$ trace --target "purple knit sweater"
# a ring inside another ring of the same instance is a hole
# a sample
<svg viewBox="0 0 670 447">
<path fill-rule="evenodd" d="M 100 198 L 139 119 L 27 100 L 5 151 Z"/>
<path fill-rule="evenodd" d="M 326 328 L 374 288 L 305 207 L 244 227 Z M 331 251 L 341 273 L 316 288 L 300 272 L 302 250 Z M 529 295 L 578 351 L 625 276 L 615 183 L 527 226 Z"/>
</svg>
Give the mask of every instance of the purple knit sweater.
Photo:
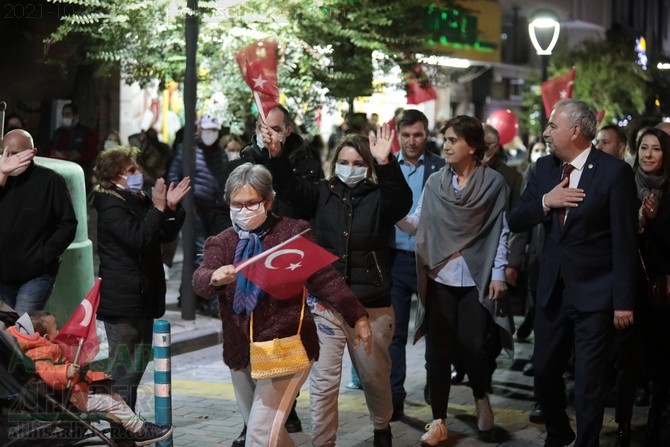
<svg viewBox="0 0 670 447">
<path fill-rule="evenodd" d="M 223 330 L 223 359 L 225 364 L 233 370 L 244 369 L 249 363 L 249 319 L 246 314 L 238 315 L 233 312 L 232 305 L 236 282 L 220 288 L 214 288 L 209 285 L 212 273 L 221 266 L 233 264 L 234 254 L 239 239 L 232 227 L 205 241 L 203 262 L 193 275 L 193 288 L 199 296 L 218 296 Z M 300 294 L 289 300 L 280 300 L 267 296 L 260 300 L 254 311 L 254 341 L 265 341 L 297 334 L 302 298 Z M 358 319 L 367 316 L 367 312 L 333 266 L 329 265 L 313 274 L 306 283 L 309 291 L 342 315 L 346 322 L 353 327 Z M 281 217 L 277 217 L 271 228 L 261 239 L 264 251 L 277 245 L 309 227 L 308 222 Z M 306 306 L 301 334 L 301 338 L 310 359 L 318 360 L 319 346 L 315 323 L 308 307 Z"/>
</svg>

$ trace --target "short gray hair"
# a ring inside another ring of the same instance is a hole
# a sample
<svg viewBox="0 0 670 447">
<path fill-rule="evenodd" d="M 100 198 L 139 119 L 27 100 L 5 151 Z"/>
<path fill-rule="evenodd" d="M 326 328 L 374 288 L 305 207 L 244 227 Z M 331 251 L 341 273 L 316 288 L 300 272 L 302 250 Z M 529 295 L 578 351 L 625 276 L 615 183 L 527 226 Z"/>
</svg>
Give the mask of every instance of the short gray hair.
<svg viewBox="0 0 670 447">
<path fill-rule="evenodd" d="M 596 113 L 594 109 L 585 102 L 575 99 L 564 99 L 559 101 L 555 104 L 554 109 L 558 109 L 560 107 L 565 108 L 570 118 L 570 125 L 578 124 L 580 127 L 582 135 L 588 140 L 592 140 L 597 136 L 598 125 Z"/>
<path fill-rule="evenodd" d="M 274 198 L 274 192 L 272 184 L 272 175 L 268 169 L 262 165 L 257 165 L 250 163 L 244 163 L 233 170 L 229 176 L 226 182 L 224 194 L 224 199 L 226 203 L 230 203 L 230 197 L 236 190 L 243 186 L 248 185 L 254 189 L 265 201 Z"/>
</svg>

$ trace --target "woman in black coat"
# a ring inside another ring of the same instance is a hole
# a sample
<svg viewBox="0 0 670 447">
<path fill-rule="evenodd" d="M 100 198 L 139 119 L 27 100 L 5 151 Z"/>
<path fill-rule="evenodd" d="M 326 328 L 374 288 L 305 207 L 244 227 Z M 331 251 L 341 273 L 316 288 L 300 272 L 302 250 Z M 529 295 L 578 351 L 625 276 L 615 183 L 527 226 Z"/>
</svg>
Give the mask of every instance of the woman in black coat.
<svg viewBox="0 0 670 447">
<path fill-rule="evenodd" d="M 100 300 L 97 318 L 104 322 L 109 344 L 109 371 L 115 379 L 115 390 L 121 395 L 131 408 L 135 408 L 138 386 L 151 356 L 153 319 L 164 315 L 166 289 L 160 243 L 176 239 L 186 214 L 179 204 L 190 188 L 189 178 L 185 178 L 178 184 L 167 187 L 162 179 L 158 179 L 153 187 L 151 199 L 142 192 L 143 178 L 136 163 L 138 151 L 130 147 L 117 147 L 100 153 L 96 161 L 95 174 L 99 183 L 95 189 L 95 206 L 98 213 L 98 255 L 100 259 L 99 275 L 101 279 Z"/>
</svg>

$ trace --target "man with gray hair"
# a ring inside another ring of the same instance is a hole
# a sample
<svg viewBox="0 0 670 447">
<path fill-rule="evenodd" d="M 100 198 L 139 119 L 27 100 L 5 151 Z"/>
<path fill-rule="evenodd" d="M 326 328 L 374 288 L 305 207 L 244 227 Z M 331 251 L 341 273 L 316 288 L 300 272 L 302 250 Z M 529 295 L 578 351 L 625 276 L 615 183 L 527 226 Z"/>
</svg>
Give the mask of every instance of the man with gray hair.
<svg viewBox="0 0 670 447">
<path fill-rule="evenodd" d="M 604 411 L 606 377 L 612 337 L 615 329 L 625 328 L 633 324 L 633 310 L 635 305 L 637 262 L 637 217 L 638 205 L 633 172 L 626 163 L 595 149 L 591 142 L 596 135 L 597 123 L 595 111 L 582 101 L 568 99 L 556 103 L 543 136 L 550 150 L 550 156 L 540 158 L 524 192 L 513 207 L 509 219 L 510 230 L 518 232 L 525 231 L 538 224 L 544 224 L 545 234 L 536 299 L 534 364 L 535 368 L 535 393 L 546 419 L 547 436 L 544 447 L 561 447 L 571 444 L 575 436 L 566 412 L 566 396 L 563 375 L 573 344 L 575 355 L 575 407 L 577 428 L 575 447 L 598 446 Z"/>
<path fill-rule="evenodd" d="M 43 309 L 52 291 L 61 256 L 75 237 L 77 222 L 68 189 L 62 177 L 52 170 L 35 164 L 33 160 L 36 152 L 31 134 L 23 130 L 17 129 L 7 133 L 4 138 L 4 150 L 0 159 L 0 242 L 0 299 L 12 307 L 20 315 L 26 312 Z"/>
</svg>

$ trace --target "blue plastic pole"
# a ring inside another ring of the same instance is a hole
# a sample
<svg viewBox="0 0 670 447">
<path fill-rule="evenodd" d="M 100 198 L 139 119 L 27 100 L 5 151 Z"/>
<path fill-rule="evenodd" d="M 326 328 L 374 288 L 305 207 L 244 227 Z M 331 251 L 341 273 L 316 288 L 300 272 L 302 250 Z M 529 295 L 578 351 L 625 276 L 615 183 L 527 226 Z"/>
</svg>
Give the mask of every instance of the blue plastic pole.
<svg viewBox="0 0 670 447">
<path fill-rule="evenodd" d="M 165 426 L 172 425 L 171 383 L 171 343 L 170 322 L 166 320 L 155 320 L 154 325 L 153 345 L 154 363 L 154 385 L 155 407 L 155 418 L 156 424 Z M 170 437 L 156 444 L 160 447 L 173 447 L 173 439 L 171 435 Z"/>
</svg>

